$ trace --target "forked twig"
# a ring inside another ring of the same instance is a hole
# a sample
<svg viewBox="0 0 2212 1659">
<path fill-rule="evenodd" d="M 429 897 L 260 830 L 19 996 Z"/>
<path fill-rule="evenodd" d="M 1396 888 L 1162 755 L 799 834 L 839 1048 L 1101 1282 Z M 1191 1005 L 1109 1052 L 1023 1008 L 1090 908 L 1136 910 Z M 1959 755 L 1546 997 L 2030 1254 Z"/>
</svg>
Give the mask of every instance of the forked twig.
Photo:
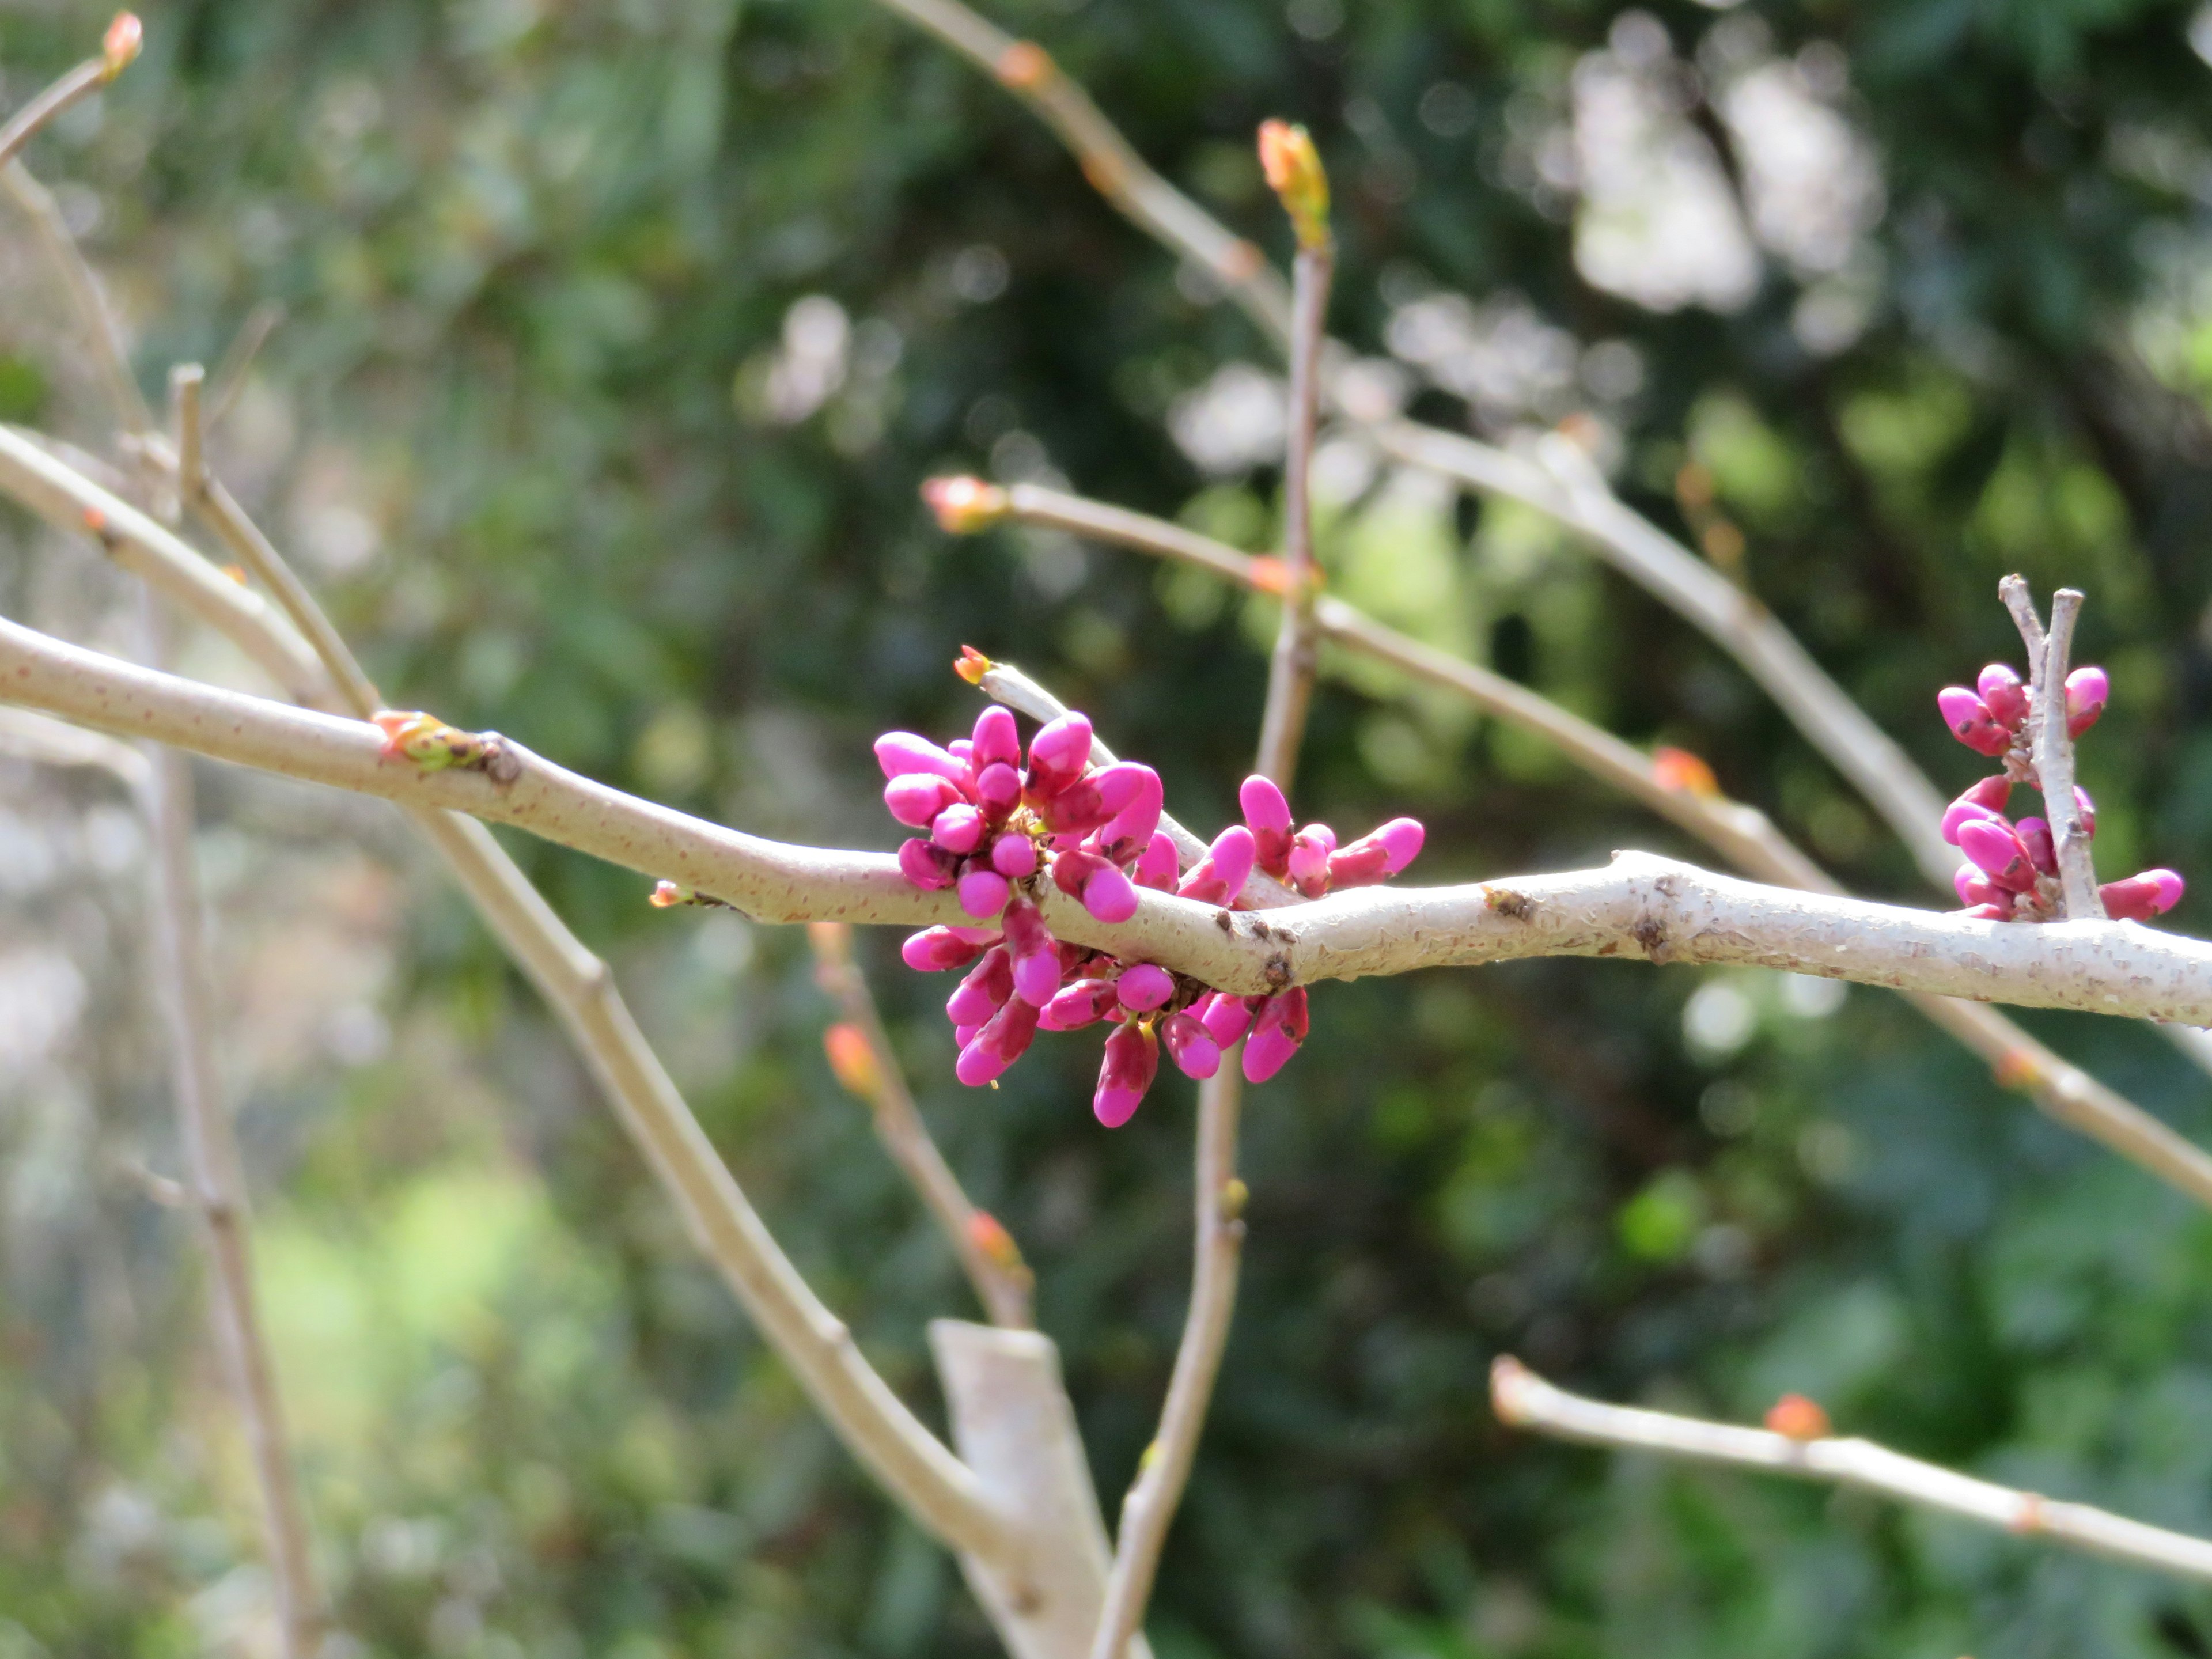
<svg viewBox="0 0 2212 1659">
<path fill-rule="evenodd" d="M 1010 1329 L 1030 1327 L 1034 1277 L 1001 1223 L 970 1202 L 920 1115 L 861 971 L 853 957 L 849 925 L 820 921 L 807 927 L 819 982 L 839 1005 L 845 1024 L 831 1030 L 850 1032 L 861 1044 L 861 1064 L 831 1054 L 841 1080 L 868 1101 L 878 1137 L 938 1223 L 994 1323 Z"/>
<path fill-rule="evenodd" d="M 1544 1381 L 1510 1356 L 1500 1356 L 1492 1369 L 1492 1401 L 1501 1422 L 1546 1434 L 1602 1446 L 1751 1468 L 1802 1479 L 1833 1481 L 1921 1507 L 1947 1512 L 2016 1534 L 2045 1538 L 2112 1559 L 2203 1580 L 2212 1579 L 2212 1542 L 2163 1529 L 2091 1507 L 1995 1485 L 1909 1457 L 1861 1438 L 1802 1438 L 1644 1409 L 1607 1405 L 1569 1394 Z"/>
</svg>

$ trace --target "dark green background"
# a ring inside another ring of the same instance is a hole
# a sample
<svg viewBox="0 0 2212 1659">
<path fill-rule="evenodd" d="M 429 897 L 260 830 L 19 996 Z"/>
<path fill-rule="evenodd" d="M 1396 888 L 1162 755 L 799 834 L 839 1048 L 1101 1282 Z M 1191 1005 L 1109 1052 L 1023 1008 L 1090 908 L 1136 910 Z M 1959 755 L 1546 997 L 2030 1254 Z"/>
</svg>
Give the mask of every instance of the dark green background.
<svg viewBox="0 0 2212 1659">
<path fill-rule="evenodd" d="M 946 665 L 963 641 L 1021 662 L 1157 766 L 1181 815 L 1210 830 L 1231 807 L 1256 729 L 1266 615 L 1120 554 L 947 540 L 915 485 L 934 470 L 981 467 L 1010 431 L 1037 441 L 1078 489 L 1266 544 L 1275 479 L 1206 486 L 1165 437 L 1170 399 L 1232 359 L 1270 356 L 1242 319 L 1183 290 L 1022 109 L 945 52 L 858 0 L 162 4 L 100 118 L 71 119 L 28 153 L 48 182 L 88 187 L 89 247 L 136 325 L 143 382 L 220 355 L 258 303 L 287 309 L 224 440 L 281 535 L 317 476 L 345 479 L 381 550 L 323 580 L 334 612 L 393 697 L 750 830 L 888 848 L 867 741 L 888 725 L 951 734 L 973 717 Z M 1486 1367 L 1506 1351 L 1607 1397 L 1752 1419 L 1785 1387 L 1826 1403 L 1845 1430 L 1994 1478 L 2212 1532 L 2212 1229 L 2144 1176 L 2039 1119 L 1898 1002 L 1854 990 L 1828 1018 L 1796 1012 L 1771 981 L 1731 978 L 1759 1015 L 1727 1059 L 1684 1044 L 1695 970 L 1568 961 L 1322 988 L 1314 1038 L 1285 1078 L 1251 1097 L 1245 1296 L 1152 1622 L 1162 1659 L 1191 1656 L 2198 1656 L 2212 1653 L 2212 1599 L 2151 1577 L 1865 1500 L 1673 1468 L 1502 1431 L 1486 1406 Z M 1654 315 L 1588 288 L 1568 230 L 1496 181 L 1508 106 L 1553 108 L 1613 15 L 1595 4 L 1364 0 L 1319 42 L 1251 0 L 1001 6 L 996 21 L 1046 42 L 1153 161 L 1279 258 L 1287 241 L 1249 155 L 1263 116 L 1310 123 L 1337 182 L 1343 265 L 1334 325 L 1375 350 L 1387 272 L 1480 297 L 1513 289 L 1583 340 L 1631 339 L 1645 354 L 1620 487 L 1677 532 L 1670 480 L 1693 452 L 1747 535 L 1758 593 L 1947 789 L 1978 775 L 1933 713 L 2009 635 L 1993 585 L 2008 569 L 2090 591 L 2082 652 L 2114 670 L 2112 712 L 2084 748 L 2108 877 L 2154 862 L 2200 873 L 2212 840 L 2212 311 L 2188 275 L 2208 249 L 2212 73 L 2185 44 L 2185 7 L 2039 0 L 1753 4 L 1783 49 L 1838 43 L 1881 153 L 1882 306 L 1856 345 L 1809 356 L 1788 326 L 1796 289 L 1773 271 L 1741 313 Z M 989 1638 L 949 1565 L 891 1515 L 811 1417 L 661 1206 L 526 990 L 383 817 L 204 772 L 222 915 L 319 902 L 285 886 L 332 822 L 399 862 L 397 966 L 380 994 L 395 1038 L 381 1056 L 262 1075 L 242 1104 L 310 1502 L 341 1625 L 373 1654 L 981 1654 Z M 135 882 L 9 901 L 9 927 L 67 931 L 89 902 L 111 931 L 84 1038 L 64 1080 L 0 1080 L 0 1655 L 185 1655 L 256 1558 L 201 1332 L 191 1233 L 112 1175 L 70 1185 L 118 1143 L 173 1169 L 156 1049 L 134 975 Z M 555 900 L 620 968 L 709 1131 L 825 1296 L 933 1418 L 921 1325 L 966 1292 L 830 1077 L 797 935 L 650 911 L 629 875 L 517 840 Z M 1926 899 L 1901 852 L 1754 689 L 1700 636 L 1527 519 L 1469 504 L 1334 521 L 1323 550 L 1482 654 L 1638 743 L 1674 742 L 1867 892 Z M 1042 1041 L 998 1093 L 954 1084 L 939 1003 L 881 937 L 862 941 L 927 1112 L 1036 1265 L 1103 1491 L 1118 1492 L 1150 1431 L 1181 1324 L 1187 1272 L 1189 1086 L 1165 1083 L 1128 1130 L 1091 1121 L 1095 1042 Z M 1302 817 L 1425 818 L 1427 880 L 1585 863 L 1624 845 L 1698 855 L 1593 784 L 1444 706 L 1326 688 L 1297 793 Z M 106 416 L 9 217 L 0 412 L 106 446 Z M 732 387 L 771 350 L 795 299 L 832 295 L 894 365 L 788 428 L 748 416 Z M 2141 1028 L 2059 1017 L 2025 1023 L 2182 1128 L 2212 1137 L 2206 1078 Z M 106 21 L 97 6 L 0 15 L 9 107 L 82 53 Z M 70 557 L 7 517 L 0 599 L 60 621 L 43 562 Z M 10 799 L 70 817 L 98 793 L 11 771 Z M 960 299 L 951 273 L 963 250 L 999 249 L 1002 294 Z M 1466 88 L 1471 131 L 1424 126 L 1421 96 L 1439 80 Z M 58 1099 L 96 1125 L 58 1153 L 33 1132 Z M 1717 14 L 1657 9 L 1686 53 Z M 2186 349 L 2138 349 L 2156 309 Z M 101 1285 L 126 1287 L 133 1317 L 100 1317 Z"/>
</svg>

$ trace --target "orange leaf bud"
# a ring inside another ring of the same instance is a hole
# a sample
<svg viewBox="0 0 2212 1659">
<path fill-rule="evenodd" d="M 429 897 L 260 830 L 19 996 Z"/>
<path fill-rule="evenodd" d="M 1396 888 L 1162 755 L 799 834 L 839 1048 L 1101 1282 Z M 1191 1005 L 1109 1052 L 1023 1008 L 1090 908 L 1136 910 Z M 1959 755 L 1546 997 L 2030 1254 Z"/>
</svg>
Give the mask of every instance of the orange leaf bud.
<svg viewBox="0 0 2212 1659">
<path fill-rule="evenodd" d="M 970 534 L 987 527 L 1005 517 L 1011 507 L 1006 490 L 969 475 L 932 478 L 924 483 L 920 492 L 926 503 L 933 509 L 942 528 L 951 534 Z"/>
<path fill-rule="evenodd" d="M 1305 128 L 1273 118 L 1262 123 L 1259 131 L 1259 155 L 1267 180 L 1289 215 L 1301 246 L 1310 250 L 1329 246 L 1328 182 L 1316 149 Z"/>
<path fill-rule="evenodd" d="M 842 1023 L 826 1028 L 823 1037 L 824 1049 L 833 1072 L 845 1089 L 864 1099 L 872 1099 L 881 1091 L 884 1082 L 883 1072 L 866 1035 L 855 1025 Z"/>
<path fill-rule="evenodd" d="M 1652 775 L 1662 788 L 1709 799 L 1720 799 L 1722 793 L 1716 774 L 1706 761 L 1689 750 L 1670 746 L 1660 746 L 1652 753 Z"/>
<path fill-rule="evenodd" d="M 1024 1266 L 1024 1258 L 1010 1232 L 994 1216 L 982 1210 L 976 1210 L 968 1218 L 967 1229 L 969 1242 L 997 1267 L 1007 1272 L 1020 1271 Z"/>
<path fill-rule="evenodd" d="M 105 78 L 112 81 L 139 55 L 143 43 L 143 26 L 138 17 L 131 12 L 124 11 L 116 15 L 103 36 L 102 49 Z"/>
<path fill-rule="evenodd" d="M 972 647 L 963 644 L 961 648 L 962 654 L 952 665 L 953 672 L 969 684 L 980 687 L 983 680 L 994 665 L 989 658 Z"/>
<path fill-rule="evenodd" d="M 692 902 L 693 895 L 687 890 L 674 882 L 664 879 L 657 882 L 648 898 L 648 902 L 655 908 L 667 908 Z"/>
<path fill-rule="evenodd" d="M 1765 1415 L 1765 1426 L 1771 1431 L 1796 1441 L 1810 1441 L 1826 1437 L 1833 1431 L 1827 1413 L 1817 1403 L 1802 1394 L 1788 1393 L 1781 1396 Z"/>
</svg>

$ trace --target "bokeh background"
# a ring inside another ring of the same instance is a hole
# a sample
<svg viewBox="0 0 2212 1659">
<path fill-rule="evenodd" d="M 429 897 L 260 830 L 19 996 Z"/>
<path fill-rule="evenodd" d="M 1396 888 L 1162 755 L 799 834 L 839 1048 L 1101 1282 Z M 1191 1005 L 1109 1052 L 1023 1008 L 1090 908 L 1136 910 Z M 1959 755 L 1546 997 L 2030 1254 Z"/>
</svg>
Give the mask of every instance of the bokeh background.
<svg viewBox="0 0 2212 1659">
<path fill-rule="evenodd" d="M 1070 160 L 995 87 L 864 0 L 154 1 L 143 60 L 28 152 L 110 285 L 145 387 L 276 319 L 213 441 L 216 464 L 318 585 L 391 696 L 749 830 L 888 848 L 867 742 L 888 725 L 951 734 L 974 711 L 946 665 L 962 641 L 1023 663 L 1161 769 L 1181 815 L 1222 823 L 1253 744 L 1271 614 L 1208 581 L 1044 534 L 941 535 L 915 495 L 935 470 L 1056 479 L 1265 548 L 1279 516 L 1279 368 L 1251 327 L 1090 193 Z M 1250 1103 L 1244 1300 L 1152 1621 L 1161 1655 L 1502 1659 L 1515 1656 L 2206 1656 L 2212 1595 L 1846 1495 L 1534 1442 L 1492 1420 L 1484 1372 L 1503 1350 L 1592 1393 L 1748 1420 L 1787 1388 L 1903 1450 L 2179 1528 L 2212 1532 L 2212 1226 L 2172 1193 L 2040 1118 L 1892 998 L 1762 975 L 1565 961 L 1322 988 L 1308 1051 Z M 1936 721 L 1931 693 L 2014 647 L 1993 586 L 2008 570 L 2088 590 L 2083 653 L 2113 670 L 2114 702 L 2082 755 L 2107 876 L 2159 862 L 2212 881 L 2212 9 L 2136 0 L 1763 0 L 1621 11 L 1589 0 L 1000 0 L 994 19 L 1048 46 L 1172 179 L 1280 256 L 1250 137 L 1270 114 L 1310 123 L 1336 181 L 1344 265 L 1333 324 L 1414 412 L 1502 439 L 1577 416 L 1627 498 L 1747 584 L 1946 787 L 1978 773 Z M 255 1190 L 266 1302 L 348 1655 L 981 1656 L 990 1637 L 949 1565 L 861 1480 L 686 1242 L 534 1000 L 386 810 L 206 768 L 199 851 L 215 922 L 222 1050 Z M 205 1340 L 196 1237 L 158 1194 L 179 1166 L 149 994 L 143 836 L 112 785 L 0 758 L 0 1656 L 272 1652 L 249 1480 Z M 1689 747 L 1862 891 L 1927 902 L 1900 850 L 1729 660 L 1539 519 L 1396 472 L 1340 434 L 1322 452 L 1323 556 L 1337 590 L 1644 743 Z M 948 1256 L 828 1072 L 804 939 L 725 915 L 649 910 L 640 879 L 516 837 L 511 844 L 619 975 L 716 1143 L 886 1374 L 934 1418 L 923 1321 L 972 1310 Z M 1171 1080 L 1116 1134 L 1085 1110 L 1095 1043 L 1045 1039 L 994 1094 L 959 1089 L 940 997 L 874 936 L 862 953 L 948 1155 L 1034 1261 L 1104 1492 L 1125 1486 L 1162 1395 L 1186 1296 L 1190 1087 Z M 1427 879 L 1585 865 L 1625 845 L 1698 854 L 1528 743 L 1358 665 L 1332 663 L 1296 795 L 1304 817 L 1428 820 Z M 0 221 L 0 413 L 112 456 L 112 428 L 72 318 L 12 209 Z M 123 643 L 129 595 L 93 552 L 0 508 L 0 604 L 76 638 Z M 2199 1140 L 2212 1138 L 2208 1079 L 2145 1027 L 2033 1014 L 2026 1024 Z M 0 9 L 0 94 L 11 107 L 97 41 L 100 5 L 16 0 Z M 227 647 L 196 639 L 191 671 L 253 685 Z"/>
</svg>

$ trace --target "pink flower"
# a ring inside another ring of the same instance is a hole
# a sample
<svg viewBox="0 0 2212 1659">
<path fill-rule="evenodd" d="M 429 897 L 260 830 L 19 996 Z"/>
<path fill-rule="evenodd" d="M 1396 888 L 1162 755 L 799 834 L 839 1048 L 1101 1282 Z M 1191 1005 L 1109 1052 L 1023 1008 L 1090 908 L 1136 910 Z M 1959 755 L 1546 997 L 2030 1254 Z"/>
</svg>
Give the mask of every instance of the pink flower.
<svg viewBox="0 0 2212 1659">
<path fill-rule="evenodd" d="M 1054 1031 L 1074 1030 L 1099 1021 L 1117 1004 L 1118 988 L 1115 981 L 1103 978 L 1085 978 L 1064 987 L 1048 1002 L 1040 1021 L 1041 1029 Z"/>
<path fill-rule="evenodd" d="M 1269 1080 L 1288 1062 L 1305 1038 L 1308 1030 L 1307 995 L 1304 987 L 1296 987 L 1266 999 L 1259 1008 L 1243 1058 L 1243 1069 L 1247 1080 L 1256 1085 Z"/>
<path fill-rule="evenodd" d="M 998 761 L 985 767 L 977 775 L 976 798 L 982 808 L 995 818 L 1003 818 L 1020 802 L 1022 788 L 1020 775 L 1014 765 Z"/>
<path fill-rule="evenodd" d="M 991 947 L 961 983 L 946 1004 L 946 1015 L 956 1027 L 979 1026 L 987 1021 L 1012 994 L 1012 978 L 1010 957 L 1003 945 Z"/>
<path fill-rule="evenodd" d="M 1010 710 L 994 703 L 982 710 L 975 724 L 969 763 L 980 779 L 981 773 L 993 764 L 1004 763 L 1012 769 L 1020 767 L 1022 756 L 1017 725 Z"/>
<path fill-rule="evenodd" d="M 1030 745 L 1027 788 L 1032 798 L 1042 798 L 1059 793 L 1083 774 L 1088 764 L 1092 740 L 1092 728 L 1087 717 L 1072 711 L 1045 725 L 1033 738 Z"/>
<path fill-rule="evenodd" d="M 930 840 L 935 846 L 959 855 L 973 852 L 981 843 L 986 831 L 986 821 L 981 811 L 963 801 L 945 807 L 936 816 L 930 827 Z"/>
<path fill-rule="evenodd" d="M 1219 1048 L 1225 1050 L 1243 1036 L 1252 1022 L 1252 1005 L 1248 1000 L 1222 993 L 1213 993 L 1194 1006 L 1194 1011 Z"/>
<path fill-rule="evenodd" d="M 1361 839 L 1329 854 L 1326 862 L 1330 888 L 1374 884 L 1400 872 L 1417 856 L 1425 841 L 1425 827 L 1411 817 L 1394 818 Z"/>
<path fill-rule="evenodd" d="M 2003 755 L 2011 747 L 2011 737 L 1974 691 L 1956 686 L 1943 689 L 1937 695 L 1939 710 L 1954 738 L 1978 752 L 1993 757 Z"/>
<path fill-rule="evenodd" d="M 1259 867 L 1279 880 L 1287 878 L 1292 823 L 1289 805 L 1279 787 L 1264 775 L 1249 776 L 1239 788 L 1239 804 L 1245 825 L 1252 832 L 1255 844 L 1255 861 Z"/>
<path fill-rule="evenodd" d="M 1158 1073 L 1158 1042 L 1148 1024 L 1130 1021 L 1117 1027 L 1108 1037 L 1093 1107 L 1097 1118 L 1105 1127 L 1115 1128 L 1123 1126 L 1134 1113 Z"/>
<path fill-rule="evenodd" d="M 873 750 L 887 780 L 910 774 L 931 774 L 957 783 L 963 783 L 969 775 L 967 764 L 945 749 L 912 732 L 891 732 L 877 738 Z"/>
<path fill-rule="evenodd" d="M 1134 1013 L 1147 1013 L 1164 1006 L 1174 994 L 1174 981 L 1167 971 L 1152 963 L 1141 963 L 1126 968 L 1118 981 L 1116 988 L 1121 1006 Z"/>
<path fill-rule="evenodd" d="M 1200 1080 L 1212 1077 L 1218 1069 L 1222 1052 L 1206 1026 L 1189 1012 L 1179 1012 L 1167 1017 L 1159 1025 L 1159 1034 L 1173 1062 L 1188 1076 Z"/>
<path fill-rule="evenodd" d="M 2001 820 L 2011 790 L 2011 781 L 2002 774 L 1981 781 L 1963 793 L 1948 807 L 1942 823 L 1942 832 L 1946 842 L 1956 846 L 1958 827 L 1969 818 L 1979 817 Z"/>
<path fill-rule="evenodd" d="M 919 838 L 902 842 L 896 857 L 900 868 L 907 881 L 924 890 L 938 890 L 954 885 L 953 856 Z"/>
<path fill-rule="evenodd" d="M 2035 873 L 2027 847 L 2009 824 L 1985 820 L 1971 820 L 1960 826 L 1960 850 L 1996 885 L 2016 892 L 2027 890 L 2034 885 Z"/>
<path fill-rule="evenodd" d="M 1018 833 L 1007 833 L 999 836 L 993 844 L 991 860 L 993 868 L 1011 881 L 1022 879 L 1036 872 L 1039 861 L 1035 845 L 1027 836 Z"/>
<path fill-rule="evenodd" d="M 1097 854 L 1078 849 L 1056 854 L 1051 868 L 1054 884 L 1071 896 L 1078 898 L 1095 918 L 1103 922 L 1116 923 L 1128 920 L 1139 906 L 1136 890 L 1120 869 Z"/>
<path fill-rule="evenodd" d="M 1177 891 L 1181 896 L 1211 904 L 1231 905 L 1242 890 L 1252 868 L 1255 845 L 1251 831 L 1241 825 L 1233 825 L 1221 831 L 1210 848 L 1207 855 L 1185 876 Z"/>
<path fill-rule="evenodd" d="M 1134 878 L 1139 885 L 1167 891 L 1174 891 L 1179 877 L 1179 861 L 1175 842 L 1164 831 L 1156 831 L 1138 861 Z"/>
<path fill-rule="evenodd" d="M 1328 825 L 1316 823 L 1307 826 L 1297 833 L 1285 860 L 1289 878 L 1304 897 L 1317 898 L 1326 894 L 1329 884 L 1328 860 L 1338 847 L 1334 831 Z"/>
<path fill-rule="evenodd" d="M 2085 790 L 2077 785 L 2073 791 L 2073 796 L 2082 831 L 2087 836 L 2094 837 L 2095 831 L 2095 808 L 2094 801 Z"/>
<path fill-rule="evenodd" d="M 1996 721 L 2009 731 L 2016 732 L 2021 729 L 2029 711 L 2028 696 L 2019 674 L 2006 664 L 1994 663 L 1986 665 L 1978 675 L 1976 689 L 1984 705 Z"/>
<path fill-rule="evenodd" d="M 1007 906 L 1011 889 L 1006 878 L 990 867 L 969 869 L 957 879 L 958 901 L 966 914 L 980 918 L 989 918 L 996 915 Z"/>
<path fill-rule="evenodd" d="M 2039 817 L 2021 818 L 2014 827 L 2014 832 L 2026 849 L 2032 865 L 2037 872 L 2045 875 L 2056 875 L 2057 872 L 2055 853 L 2055 844 L 2047 821 Z"/>
<path fill-rule="evenodd" d="M 1124 864 L 1146 851 L 1158 830 L 1164 808 L 1164 789 L 1157 773 L 1148 766 L 1123 763 L 1099 775 L 1101 794 L 1114 814 L 1097 833 L 1098 851 L 1115 864 Z M 1115 778 L 1116 774 L 1125 774 L 1127 781 Z"/>
<path fill-rule="evenodd" d="M 2087 666 L 2072 671 L 2063 685 L 2069 735 L 2077 737 L 2097 723 L 2109 696 L 2109 678 L 2102 667 Z"/>
<path fill-rule="evenodd" d="M 1007 906 L 1003 919 L 1006 939 L 1012 962 L 1016 995 L 1040 1009 L 1048 1002 L 1059 987 L 1062 969 L 1054 940 L 1035 905 L 1025 898 L 1017 898 Z"/>
<path fill-rule="evenodd" d="M 910 935 L 902 946 L 902 957 L 908 966 L 918 971 L 940 971 L 961 966 L 976 958 L 997 934 L 972 929 L 934 927 Z"/>
<path fill-rule="evenodd" d="M 2100 887 L 2100 895 L 2108 915 L 2116 920 L 2146 921 L 2173 908 L 2184 895 L 2185 885 L 2181 876 L 2172 871 L 2159 867 Z"/>
<path fill-rule="evenodd" d="M 927 828 L 942 811 L 963 799 L 961 789 L 947 779 L 931 773 L 902 774 L 888 781 L 884 792 L 884 803 L 896 821 L 911 827 Z"/>
<path fill-rule="evenodd" d="M 955 1068 L 959 1081 L 970 1087 L 980 1087 L 994 1080 L 1026 1051 L 1038 1026 L 1039 1011 L 1035 1006 L 1018 997 L 1006 1002 L 963 1048 Z"/>
</svg>

